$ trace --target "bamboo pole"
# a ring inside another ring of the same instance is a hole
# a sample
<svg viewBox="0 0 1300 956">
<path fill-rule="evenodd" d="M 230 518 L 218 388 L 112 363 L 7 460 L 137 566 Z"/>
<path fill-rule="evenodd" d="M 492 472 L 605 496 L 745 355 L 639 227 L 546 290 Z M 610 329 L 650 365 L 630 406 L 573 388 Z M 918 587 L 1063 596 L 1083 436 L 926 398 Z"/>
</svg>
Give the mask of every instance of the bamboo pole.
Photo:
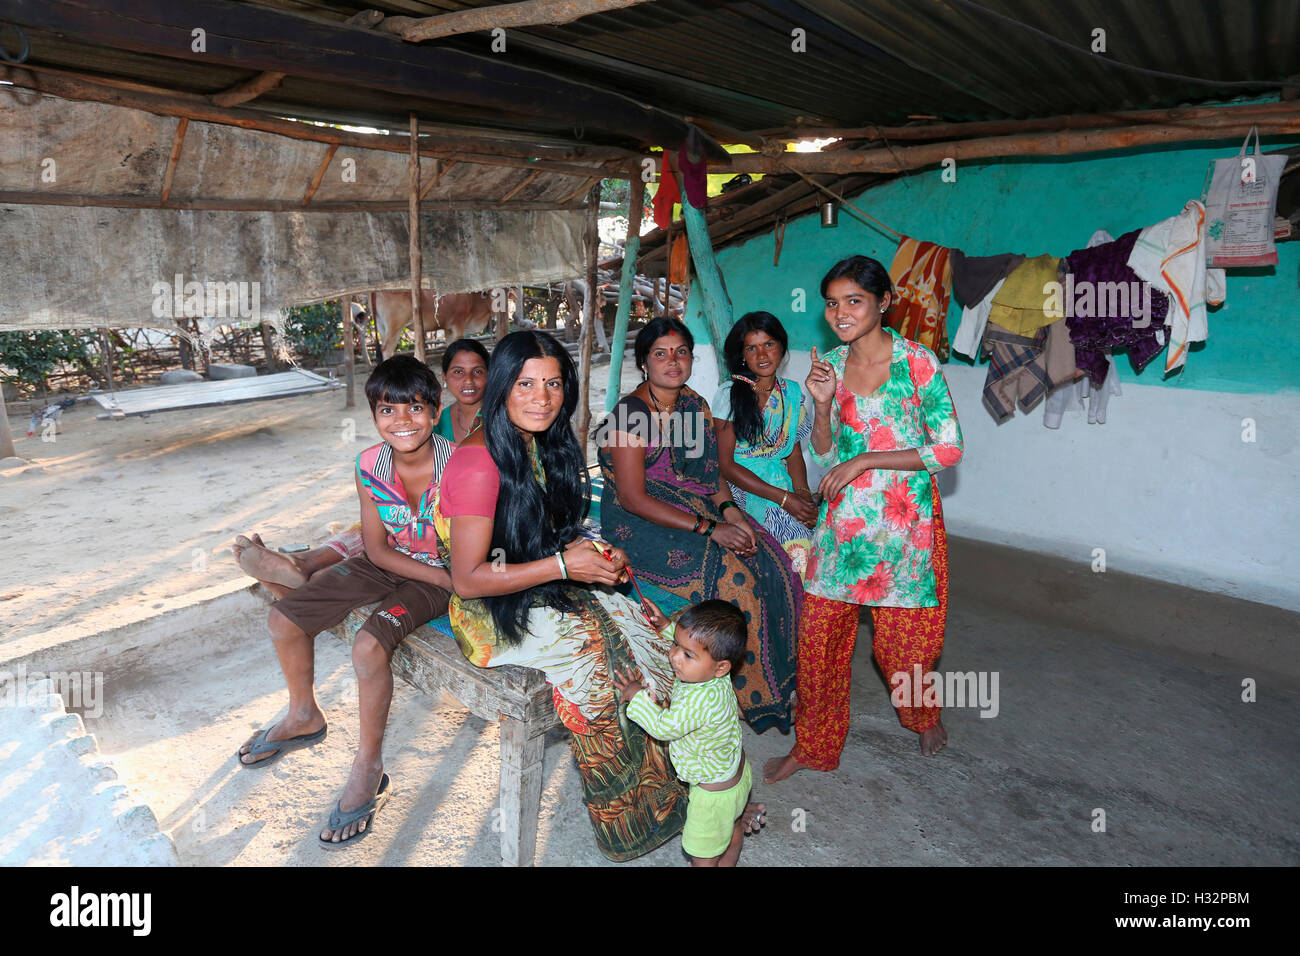
<svg viewBox="0 0 1300 956">
<path fill-rule="evenodd" d="M 2 392 L 0 392 L 0 459 L 17 458 L 11 427 L 9 422 L 6 404 Z"/>
<path fill-rule="evenodd" d="M 26 191 L 0 191 L 0 203 L 23 205 L 49 205 L 136 209 L 318 213 L 403 211 L 409 209 L 409 200 L 343 201 L 316 202 L 304 207 L 300 200 L 235 200 L 217 199 L 169 200 L 165 203 L 155 198 L 144 196 L 109 196 Z M 496 200 L 429 200 L 424 203 L 425 208 L 445 210 L 481 210 L 492 209 L 537 211 L 554 210 L 569 210 L 584 207 L 580 202 L 567 204 L 518 200 L 503 204 Z"/>
<path fill-rule="evenodd" d="M 342 295 L 340 299 L 341 319 L 344 341 L 344 356 L 346 389 L 345 394 L 345 408 L 355 408 L 355 361 L 352 330 L 353 324 L 350 295 Z"/>
<path fill-rule="evenodd" d="M 175 133 L 173 146 L 166 167 L 160 197 L 160 201 L 164 204 L 168 202 L 179 157 L 189 121 L 183 116 L 179 122 Z"/>
<path fill-rule="evenodd" d="M 411 286 L 411 311 L 413 331 L 415 338 L 415 356 L 420 362 L 425 362 L 425 331 L 421 307 L 421 296 L 422 256 L 420 242 L 419 213 L 420 171 L 419 162 L 418 133 L 419 119 L 412 111 L 409 115 L 409 234 L 409 251 Z"/>
<path fill-rule="evenodd" d="M 637 254 L 639 250 L 641 217 L 644 204 L 645 184 L 638 171 L 634 171 L 630 179 L 629 221 L 624 250 L 623 265 L 620 277 L 618 306 L 610 351 L 610 363 L 605 405 L 606 411 L 611 411 L 620 398 L 622 368 L 630 315 L 636 271 Z"/>
<path fill-rule="evenodd" d="M 583 325 L 580 343 L 580 401 L 576 426 L 577 436 L 581 447 L 586 448 L 586 439 L 591 417 L 590 392 L 590 374 L 594 323 L 597 319 L 595 304 L 598 273 L 599 242 L 598 225 L 600 187 L 598 182 L 588 193 L 588 211 L 585 234 L 587 258 L 586 281 L 587 287 L 583 305 Z"/>
<path fill-rule="evenodd" d="M 714 256 L 704 211 L 691 206 L 683 186 L 681 204 L 690 254 L 703 298 L 701 310 L 706 321 L 721 381 L 726 381 L 726 368 L 723 345 L 732 324 L 732 305 Z M 664 150 L 665 163 L 671 162 L 671 151 Z"/>
</svg>

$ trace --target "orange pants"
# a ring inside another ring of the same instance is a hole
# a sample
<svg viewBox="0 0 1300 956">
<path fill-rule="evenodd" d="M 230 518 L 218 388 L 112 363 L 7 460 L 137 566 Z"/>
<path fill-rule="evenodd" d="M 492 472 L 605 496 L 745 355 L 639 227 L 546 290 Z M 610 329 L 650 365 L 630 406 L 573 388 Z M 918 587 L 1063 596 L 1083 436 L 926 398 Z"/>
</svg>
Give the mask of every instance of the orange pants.
<svg viewBox="0 0 1300 956">
<path fill-rule="evenodd" d="M 795 758 L 804 765 L 824 772 L 837 769 L 849 727 L 851 662 L 855 646 L 861 607 L 805 593 L 799 628 Z M 871 607 L 874 627 L 873 654 L 887 680 L 900 670 L 911 675 L 914 666 L 919 665 L 923 674 L 934 670 L 942 651 L 948 606 L 948 547 L 937 488 L 932 495 L 934 517 L 933 562 L 938 606 L 917 608 Z M 902 726 L 921 734 L 940 721 L 940 707 L 895 706 Z"/>
</svg>

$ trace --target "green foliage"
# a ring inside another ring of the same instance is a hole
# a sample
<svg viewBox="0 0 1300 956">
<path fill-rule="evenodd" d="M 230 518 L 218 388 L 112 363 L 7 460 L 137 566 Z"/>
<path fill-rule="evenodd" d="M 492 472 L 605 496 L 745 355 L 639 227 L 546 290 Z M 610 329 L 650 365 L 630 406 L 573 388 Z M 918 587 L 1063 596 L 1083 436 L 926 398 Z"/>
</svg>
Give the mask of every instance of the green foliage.
<svg viewBox="0 0 1300 956">
<path fill-rule="evenodd" d="M 88 350 L 88 345 L 97 344 L 97 333 L 91 330 L 64 331 L 59 330 L 0 332 L 0 377 L 27 393 L 44 389 L 47 376 L 63 364 L 94 360 Z"/>
<path fill-rule="evenodd" d="M 332 349 L 343 348 L 339 300 L 330 300 L 322 303 L 294 307 L 288 310 L 285 326 L 286 337 L 297 353 L 309 355 L 317 359 L 323 359 Z"/>
</svg>

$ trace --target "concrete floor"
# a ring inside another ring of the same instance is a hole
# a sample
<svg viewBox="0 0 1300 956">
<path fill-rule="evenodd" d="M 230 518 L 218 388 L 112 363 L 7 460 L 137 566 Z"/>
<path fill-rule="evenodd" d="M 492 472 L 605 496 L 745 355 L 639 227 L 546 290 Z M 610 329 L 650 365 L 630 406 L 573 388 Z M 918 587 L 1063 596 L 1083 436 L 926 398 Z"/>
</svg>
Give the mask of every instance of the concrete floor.
<svg viewBox="0 0 1300 956">
<path fill-rule="evenodd" d="M 768 828 L 747 842 L 741 865 L 1154 865 L 1294 865 L 1300 862 L 1300 813 L 1295 796 L 1300 767 L 1294 646 L 1300 615 L 1113 572 L 1102 574 L 1038 555 L 953 538 L 951 614 L 942 670 L 998 672 L 998 715 L 989 720 L 972 708 L 946 710 L 949 746 L 936 758 L 922 758 L 914 735 L 900 728 L 870 653 L 870 625 L 864 622 L 854 661 L 854 714 L 842 766 L 833 774 L 804 773 L 755 792 L 770 807 Z M 496 799 L 497 726 L 474 718 L 447 697 L 437 702 L 398 682 L 386 750 L 396 794 L 377 819 L 374 836 L 346 853 L 325 853 L 311 844 L 346 770 L 356 737 L 354 684 L 345 647 L 328 637 L 318 644 L 317 676 L 332 732 L 323 746 L 292 754 L 266 771 L 239 771 L 231 754 L 239 741 L 284 704 L 281 680 L 263 631 L 264 611 L 244 611 L 222 638 L 208 628 L 116 658 L 105 717 L 89 724 L 125 779 L 143 793 L 187 863 L 311 865 L 492 865 L 499 859 L 491 812 Z M 540 865 L 600 865 L 564 734 L 554 733 L 547 747 L 538 859 Z M 759 737 L 746 730 L 746 747 L 756 765 L 787 750 L 792 740 L 773 731 Z M 628 865 L 682 866 L 679 840 Z M 1256 680 L 1258 701 L 1241 701 L 1244 678 Z M 1105 832 L 1094 832 L 1094 811 L 1105 810 Z"/>
</svg>

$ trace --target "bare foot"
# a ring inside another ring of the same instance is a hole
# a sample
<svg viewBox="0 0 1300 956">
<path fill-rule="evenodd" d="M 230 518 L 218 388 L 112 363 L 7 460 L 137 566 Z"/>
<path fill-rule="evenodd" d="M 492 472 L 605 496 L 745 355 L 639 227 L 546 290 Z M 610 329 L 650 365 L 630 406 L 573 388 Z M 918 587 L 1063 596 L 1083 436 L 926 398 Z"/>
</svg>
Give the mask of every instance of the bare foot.
<svg viewBox="0 0 1300 956">
<path fill-rule="evenodd" d="M 239 565 L 247 574 L 265 583 L 277 584 L 292 589 L 300 587 L 307 582 L 307 578 L 295 559 L 290 556 L 274 552 L 265 547 L 258 535 L 254 534 L 251 539 L 242 535 L 236 536 L 232 549 Z"/>
<path fill-rule="evenodd" d="M 265 739 L 269 742 L 289 739 L 294 737 L 317 732 L 326 725 L 325 715 L 318 708 L 301 718 L 289 714 L 275 725 Z M 275 751 L 249 756 L 249 750 L 263 731 L 258 730 L 239 749 L 241 763 L 252 765 L 276 755 Z"/>
<path fill-rule="evenodd" d="M 767 808 L 765 804 L 757 802 L 749 802 L 739 818 L 743 831 L 746 835 L 758 832 L 764 824 L 764 816 Z"/>
<path fill-rule="evenodd" d="M 769 759 L 764 765 L 763 777 L 765 783 L 771 784 L 785 779 L 802 769 L 809 769 L 795 759 L 793 749 L 789 754 L 783 757 Z"/>
<path fill-rule="evenodd" d="M 920 746 L 923 755 L 930 756 L 935 755 L 947 745 L 947 733 L 940 721 L 933 727 L 921 734 Z"/>
<path fill-rule="evenodd" d="M 357 809 L 377 795 L 383 775 L 382 764 L 359 765 L 355 760 L 352 769 L 339 800 L 339 809 L 344 814 Z M 353 838 L 366 830 L 367 824 L 366 819 L 362 818 L 336 831 L 329 829 L 327 825 L 320 833 L 320 839 L 327 842 L 341 843 Z"/>
</svg>

